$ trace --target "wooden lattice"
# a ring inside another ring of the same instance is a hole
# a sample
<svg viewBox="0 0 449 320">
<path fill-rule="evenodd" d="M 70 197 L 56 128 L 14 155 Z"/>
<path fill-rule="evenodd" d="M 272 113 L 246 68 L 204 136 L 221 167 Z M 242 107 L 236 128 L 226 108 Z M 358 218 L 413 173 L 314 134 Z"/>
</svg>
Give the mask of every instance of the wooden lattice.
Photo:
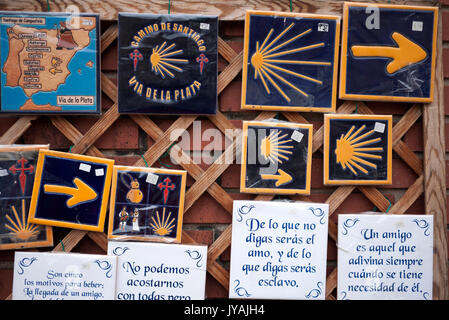
<svg viewBox="0 0 449 320">
<path fill-rule="evenodd" d="M 440 22 L 437 63 L 435 101 L 429 105 L 413 104 L 405 114 L 396 121 L 393 130 L 393 151 L 401 159 L 415 172 L 418 177 L 394 204 L 386 198 L 379 187 L 363 186 L 341 186 L 333 189 L 326 201 L 330 206 L 329 215 L 335 214 L 340 205 L 354 192 L 361 192 L 379 211 L 394 214 L 404 214 L 424 192 L 425 200 L 426 214 L 433 214 L 435 219 L 434 282 L 434 299 L 448 299 L 447 256 L 447 241 L 445 167 L 443 91 L 441 24 Z M 216 161 L 205 170 L 195 163 L 190 155 L 173 142 L 183 130 L 187 130 L 197 118 L 196 116 L 179 116 L 166 131 L 159 127 L 157 121 L 148 116 L 134 115 L 130 117 L 154 142 L 139 160 L 134 163 L 135 166 L 154 165 L 167 150 L 178 155 L 178 159 L 182 160 L 180 164 L 195 181 L 187 191 L 185 201 L 185 213 L 206 191 L 232 216 L 233 198 L 217 181 L 230 165 L 225 159 L 240 157 L 237 151 L 241 149 L 241 135 L 231 136 L 228 132 L 235 132 L 236 126 L 222 113 L 217 111 L 217 115 L 206 117 L 232 142 Z M 70 152 L 100 157 L 108 157 L 95 146 L 96 141 L 119 119 L 117 104 L 117 86 L 102 72 L 101 79 L 102 92 L 115 103 L 83 134 L 71 123 L 69 117 L 59 116 L 49 116 L 51 122 L 73 145 Z M 229 224 L 208 248 L 207 272 L 227 290 L 229 289 L 229 270 L 219 261 L 220 257 L 231 244 L 231 226 Z M 226 41 L 219 37 L 218 46 L 219 54 L 228 64 L 220 73 L 218 79 L 218 95 L 222 92 L 242 71 L 242 52 L 236 52 Z M 86 235 L 106 252 L 107 248 L 107 239 L 105 233 L 71 230 L 62 241 L 55 246 L 53 251 L 71 251 Z M 0 144 L 13 144 L 32 126 L 32 122 L 42 116 L 35 115 L 19 117 L 0 138 Z M 423 119 L 424 159 L 415 154 L 402 138 L 421 117 Z M 346 101 L 337 108 L 337 113 L 351 113 L 372 114 L 373 112 L 365 103 Z M 113 23 L 101 36 L 101 50 L 102 54 L 116 39 L 118 32 L 117 24 Z M 328 274 L 326 288 L 326 299 L 336 299 L 335 292 L 337 284 L 337 267 L 333 266 Z M 313 141 L 313 152 L 321 156 L 324 127 L 314 130 Z M 309 123 L 304 114 L 293 112 L 282 112 L 282 116 L 292 122 Z M 329 218 L 329 236 L 337 243 L 337 224 Z M 276 112 L 253 113 L 258 121 L 276 117 Z M 182 243 L 195 243 L 195 240 L 184 231 L 182 237 Z M 332 2 L 334 14 L 341 12 L 341 2 Z M 275 196 L 265 195 L 258 195 L 255 200 L 271 200 Z M 290 196 L 292 200 L 311 201 L 307 196 Z M 299 2 L 294 1 L 295 8 L 303 8 Z M 326 6 L 326 2 L 320 1 L 318 5 Z"/>
</svg>

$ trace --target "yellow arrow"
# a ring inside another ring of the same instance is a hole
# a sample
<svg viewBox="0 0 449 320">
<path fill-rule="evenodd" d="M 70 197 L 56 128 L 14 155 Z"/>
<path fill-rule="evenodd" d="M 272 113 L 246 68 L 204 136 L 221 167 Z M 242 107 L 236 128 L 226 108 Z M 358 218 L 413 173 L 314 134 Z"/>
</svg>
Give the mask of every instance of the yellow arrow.
<svg viewBox="0 0 449 320">
<path fill-rule="evenodd" d="M 423 60 L 428 56 L 424 49 L 398 32 L 395 32 L 391 35 L 397 47 L 381 46 L 352 46 L 351 50 L 354 56 L 359 57 L 384 57 L 393 59 L 387 66 L 387 72 L 391 74 L 409 65 L 417 63 Z"/>
<path fill-rule="evenodd" d="M 51 73 L 54 75 L 57 73 L 62 73 L 62 70 L 55 68 L 50 68 L 49 71 Z"/>
<path fill-rule="evenodd" d="M 292 180 L 292 177 L 287 173 L 281 169 L 278 169 L 278 171 L 279 175 L 269 174 L 261 174 L 262 179 L 267 180 L 277 180 L 275 184 L 276 187 L 289 182 Z"/>
<path fill-rule="evenodd" d="M 93 200 L 97 197 L 97 193 L 88 185 L 79 178 L 74 178 L 73 182 L 76 187 L 71 187 L 55 185 L 47 185 L 49 184 L 44 185 L 44 189 L 45 193 L 54 193 L 59 194 L 70 195 L 71 197 L 67 200 L 66 205 L 70 208 L 79 204 L 87 202 Z"/>
</svg>

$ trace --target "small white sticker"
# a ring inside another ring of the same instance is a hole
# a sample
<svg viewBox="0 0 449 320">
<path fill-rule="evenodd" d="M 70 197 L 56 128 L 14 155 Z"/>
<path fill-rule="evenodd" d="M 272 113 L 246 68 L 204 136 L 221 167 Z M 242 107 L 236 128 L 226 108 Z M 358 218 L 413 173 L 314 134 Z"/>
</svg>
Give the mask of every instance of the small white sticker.
<svg viewBox="0 0 449 320">
<path fill-rule="evenodd" d="M 300 143 L 302 139 L 304 135 L 304 134 L 296 130 L 292 133 L 291 138 L 292 139 L 299 143 L 299 141 Z"/>
<path fill-rule="evenodd" d="M 200 29 L 205 30 L 209 30 L 210 26 L 208 23 L 200 23 Z"/>
<path fill-rule="evenodd" d="M 329 24 L 325 23 L 319 23 L 318 26 L 318 32 L 329 32 Z"/>
<path fill-rule="evenodd" d="M 159 176 L 150 172 L 149 172 L 146 179 L 146 182 L 154 185 L 157 184 L 157 183 Z"/>
<path fill-rule="evenodd" d="M 98 176 L 104 176 L 104 169 L 102 168 L 98 169 L 95 170 L 95 175 Z"/>
<path fill-rule="evenodd" d="M 0 177 L 7 176 L 8 174 L 8 170 L 6 169 L 0 169 Z"/>
<path fill-rule="evenodd" d="M 375 124 L 374 131 L 381 133 L 384 133 L 385 129 L 385 125 L 384 123 L 376 122 Z"/>
<path fill-rule="evenodd" d="M 86 163 L 81 163 L 79 167 L 79 171 L 80 170 L 87 172 L 90 172 L 91 168 L 91 165 L 85 164 Z"/>
<path fill-rule="evenodd" d="M 412 31 L 417 31 L 422 32 L 423 30 L 423 22 L 421 21 L 413 21 L 412 24 Z"/>
</svg>

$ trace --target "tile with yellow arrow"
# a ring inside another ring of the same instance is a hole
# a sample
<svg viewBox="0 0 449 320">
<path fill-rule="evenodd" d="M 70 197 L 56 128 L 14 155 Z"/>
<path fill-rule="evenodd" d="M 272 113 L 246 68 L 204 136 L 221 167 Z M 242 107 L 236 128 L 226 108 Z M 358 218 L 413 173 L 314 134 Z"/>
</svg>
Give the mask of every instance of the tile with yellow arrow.
<svg viewBox="0 0 449 320">
<path fill-rule="evenodd" d="M 426 103 L 433 101 L 433 94 L 436 53 L 436 43 L 438 12 L 438 7 L 411 6 L 382 4 L 352 3 L 345 2 L 343 12 L 342 47 L 340 81 L 340 90 L 339 95 L 341 99 L 413 102 L 421 102 Z"/>
<path fill-rule="evenodd" d="M 302 124 L 279 121 L 243 121 L 241 180 L 240 191 L 247 193 L 290 194 L 310 194 L 312 133 L 313 129 L 311 124 Z"/>
<path fill-rule="evenodd" d="M 114 161 L 112 160 L 49 150 L 40 150 L 38 160 L 30 207 L 29 221 L 33 223 L 93 231 L 103 231 L 107 206 L 111 184 L 112 172 Z"/>
</svg>

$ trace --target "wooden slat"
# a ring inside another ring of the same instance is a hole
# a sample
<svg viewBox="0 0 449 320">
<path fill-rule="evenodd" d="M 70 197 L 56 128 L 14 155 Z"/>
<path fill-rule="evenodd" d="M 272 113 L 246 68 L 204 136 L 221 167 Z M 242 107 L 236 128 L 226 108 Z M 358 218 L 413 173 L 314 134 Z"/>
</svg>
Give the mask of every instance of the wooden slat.
<svg viewBox="0 0 449 320">
<path fill-rule="evenodd" d="M 83 136 L 67 119 L 61 116 L 55 116 L 51 117 L 51 121 L 54 126 L 68 139 L 73 143 L 75 143 L 80 140 Z M 105 155 L 98 149 L 94 146 L 91 146 L 85 153 L 90 156 L 101 157 L 105 157 Z"/>
<path fill-rule="evenodd" d="M 71 230 L 56 246 L 52 251 L 55 252 L 61 251 L 65 252 L 69 252 L 72 251 L 74 247 L 78 244 L 87 233 L 87 231 L 81 230 Z"/>
<path fill-rule="evenodd" d="M 117 106 L 115 103 L 107 112 L 103 114 L 103 115 L 87 132 L 74 146 L 71 151 L 74 153 L 82 154 L 86 152 L 95 142 L 119 117 Z"/>
<path fill-rule="evenodd" d="M 243 54 L 243 50 L 238 54 L 234 57 L 234 58 L 224 70 L 220 73 L 218 77 L 217 94 L 220 94 L 229 83 L 239 74 L 242 69 Z"/>
<path fill-rule="evenodd" d="M 290 1 L 255 0 L 251 1 L 239 0 L 233 0 L 219 1 L 215 0 L 206 2 L 199 0 L 177 0 L 170 3 L 170 13 L 198 14 L 199 13 L 207 15 L 218 15 L 221 20 L 244 20 L 246 10 L 258 10 L 290 12 Z M 86 0 L 75 3 L 79 8 L 80 12 L 95 12 L 100 14 L 103 20 L 116 20 L 119 12 L 155 13 L 158 14 L 168 13 L 169 1 L 165 0 L 155 0 L 151 1 L 141 0 L 104 0 L 100 2 L 93 0 Z M 341 15 L 343 1 L 333 0 L 328 1 L 324 0 L 292 0 L 292 7 L 294 12 L 305 12 L 321 14 L 336 14 Z M 41 0 L 13 1 L 4 1 L 0 5 L 0 10 L 31 11 L 47 11 L 47 5 L 45 1 Z M 74 2 L 69 0 L 60 0 L 58 1 L 49 1 L 50 11 L 57 12 L 64 12 L 69 4 L 73 6 Z M 437 5 L 438 1 L 411 0 L 406 1 L 401 1 L 401 4 L 420 5 Z"/>
<path fill-rule="evenodd" d="M 218 42 L 217 42 L 219 54 L 225 59 L 229 62 L 231 62 L 237 55 L 237 54 L 232 47 L 225 42 L 221 37 L 218 37 Z"/>
<path fill-rule="evenodd" d="M 107 252 L 108 244 L 108 240 L 106 234 L 102 232 L 93 232 L 91 231 L 87 233 L 87 236 L 93 240 L 96 244 L 106 252 Z"/>
<path fill-rule="evenodd" d="M 399 200 L 393 205 L 389 211 L 389 213 L 396 214 L 404 214 L 408 209 L 418 198 L 422 194 L 424 190 L 423 179 L 423 175 L 421 175 L 407 190 Z"/>
<path fill-rule="evenodd" d="M 196 118 L 196 116 L 181 116 L 171 125 L 169 129 L 165 131 L 153 145 L 145 152 L 144 157 L 147 163 L 143 159 L 139 159 L 133 166 L 144 166 L 147 164 L 151 167 L 162 155 L 179 137 L 193 122 Z"/>
<path fill-rule="evenodd" d="M 12 144 L 16 142 L 26 131 L 31 125 L 31 121 L 32 121 L 38 118 L 38 116 L 33 115 L 31 116 L 23 116 L 16 121 L 1 137 L 0 140 L 0 144 Z"/>
<path fill-rule="evenodd" d="M 434 216 L 434 245 L 433 278 L 433 299 L 445 300 L 449 299 L 448 280 L 448 251 L 446 201 L 446 189 L 445 132 L 443 63 L 442 34 L 442 20 L 440 11 L 439 17 L 438 34 L 437 61 L 435 78 L 434 99 L 432 103 L 423 106 L 423 128 L 424 150 L 424 169 L 425 203 L 426 213 Z"/>
<path fill-rule="evenodd" d="M 336 266 L 332 271 L 327 277 L 326 282 L 326 291 L 325 295 L 327 299 L 331 294 L 333 290 L 337 287 L 337 279 L 338 271 Z"/>
<path fill-rule="evenodd" d="M 100 49 L 102 54 L 117 37 L 118 35 L 118 25 L 116 24 L 112 24 L 101 36 L 101 44 Z"/>
</svg>

